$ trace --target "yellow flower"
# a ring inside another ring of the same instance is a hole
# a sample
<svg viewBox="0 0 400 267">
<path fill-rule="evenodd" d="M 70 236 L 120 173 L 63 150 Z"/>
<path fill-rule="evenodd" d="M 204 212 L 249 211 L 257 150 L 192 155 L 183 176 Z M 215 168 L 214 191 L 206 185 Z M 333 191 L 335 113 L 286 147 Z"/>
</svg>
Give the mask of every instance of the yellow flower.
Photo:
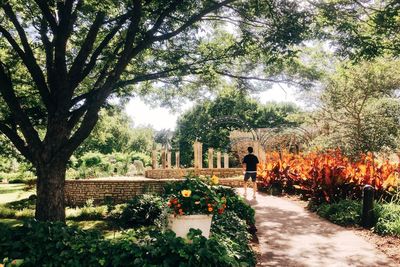
<svg viewBox="0 0 400 267">
<path fill-rule="evenodd" d="M 191 193 L 191 190 L 182 190 L 181 193 L 183 197 L 190 197 Z"/>
<path fill-rule="evenodd" d="M 211 180 L 212 184 L 217 185 L 219 181 L 219 178 L 215 175 L 214 174 L 211 178 Z"/>
</svg>

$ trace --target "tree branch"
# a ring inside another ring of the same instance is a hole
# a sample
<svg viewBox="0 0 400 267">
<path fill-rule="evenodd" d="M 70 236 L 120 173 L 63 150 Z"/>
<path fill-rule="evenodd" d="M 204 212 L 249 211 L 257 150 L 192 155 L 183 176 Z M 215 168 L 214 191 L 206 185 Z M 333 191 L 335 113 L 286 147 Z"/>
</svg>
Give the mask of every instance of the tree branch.
<svg viewBox="0 0 400 267">
<path fill-rule="evenodd" d="M 105 16 L 105 12 L 98 12 L 90 28 L 78 54 L 75 59 L 70 69 L 68 76 L 68 80 L 73 81 L 71 86 L 76 86 L 80 82 L 76 82 L 77 78 L 82 71 L 85 62 L 93 48 L 94 43 L 96 39 L 101 26 Z M 75 87 L 69 88 L 73 90 Z"/>
<path fill-rule="evenodd" d="M 153 37 L 155 41 L 161 41 L 169 39 L 179 34 L 191 26 L 195 23 L 199 21 L 206 15 L 226 5 L 235 1 L 236 0 L 225 0 L 221 2 L 207 8 L 206 8 L 197 14 L 189 18 L 185 23 L 175 30 L 171 32 L 162 35 L 156 36 Z"/>
<path fill-rule="evenodd" d="M 3 98 L 12 112 L 13 116 L 20 127 L 23 134 L 29 145 L 30 145 L 36 150 L 40 149 L 41 142 L 38 134 L 31 123 L 28 117 L 22 109 L 15 94 L 10 77 L 7 74 L 4 68 L 4 64 L 0 60 L 0 93 L 2 94 Z"/>
<path fill-rule="evenodd" d="M 82 70 L 81 75 L 77 76 L 75 83 L 79 83 L 80 82 L 87 77 L 92 70 L 96 64 L 98 58 L 103 51 L 118 32 L 129 17 L 127 16 L 123 16 L 119 21 L 115 27 L 107 34 L 94 51 L 84 69 Z"/>
<path fill-rule="evenodd" d="M 49 39 L 47 35 L 48 31 L 48 23 L 43 17 L 41 20 L 39 34 L 40 32 L 41 39 L 43 43 L 46 56 L 46 61 L 47 79 L 50 88 L 56 86 L 54 80 L 56 79 L 56 75 L 54 75 L 54 48 L 53 44 Z"/>
<path fill-rule="evenodd" d="M 153 26 L 148 32 L 151 36 L 152 35 L 160 28 L 166 17 L 166 16 L 170 14 L 175 10 L 178 5 L 178 4 L 182 3 L 182 0 L 175 0 L 174 2 L 170 4 L 170 6 L 165 9 L 160 15 L 156 21 Z"/>
<path fill-rule="evenodd" d="M 17 132 L 13 130 L 5 124 L 1 122 L 0 123 L 0 132 L 7 136 L 7 137 L 14 145 L 20 152 L 25 157 L 32 162 L 33 162 L 33 158 L 32 154 L 29 149 L 26 145 L 24 140 L 19 136 Z"/>
<path fill-rule="evenodd" d="M 36 3 L 39 7 L 44 17 L 47 21 L 48 22 L 53 33 L 55 33 L 55 32 L 57 28 L 57 22 L 50 9 L 48 4 L 49 2 L 45 0 L 35 0 Z"/>
<path fill-rule="evenodd" d="M 50 108 L 51 103 L 50 94 L 46 82 L 45 77 L 41 69 L 37 63 L 36 59 L 30 46 L 26 35 L 24 30 L 18 20 L 16 15 L 13 11 L 11 6 L 7 3 L 2 6 L 6 14 L 9 18 L 13 24 L 17 31 L 23 47 L 24 48 L 24 52 L 19 48 L 14 39 L 13 41 L 14 44 L 10 43 L 14 48 L 17 45 L 19 49 L 18 48 L 17 52 L 21 58 L 28 69 L 33 80 L 34 80 L 43 101 L 46 107 Z M 11 34 L 7 37 L 6 35 L 7 40 L 10 42 L 10 39 L 13 39 Z M 3 27 L 0 31 L 4 33 L 5 29 Z"/>
</svg>

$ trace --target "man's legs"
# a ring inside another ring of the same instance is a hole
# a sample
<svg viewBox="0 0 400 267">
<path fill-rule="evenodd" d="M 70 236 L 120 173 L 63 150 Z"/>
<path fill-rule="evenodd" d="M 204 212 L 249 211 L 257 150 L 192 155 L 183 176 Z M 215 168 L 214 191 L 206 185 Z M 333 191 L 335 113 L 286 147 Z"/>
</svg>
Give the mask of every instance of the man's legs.
<svg viewBox="0 0 400 267">
<path fill-rule="evenodd" d="M 244 176 L 244 186 L 243 184 L 244 190 L 244 195 L 247 195 L 247 182 L 250 177 L 248 173 L 245 173 Z"/>
<path fill-rule="evenodd" d="M 252 178 L 253 188 L 253 197 L 256 197 L 257 187 L 256 177 L 256 173 L 254 173 Z"/>
</svg>

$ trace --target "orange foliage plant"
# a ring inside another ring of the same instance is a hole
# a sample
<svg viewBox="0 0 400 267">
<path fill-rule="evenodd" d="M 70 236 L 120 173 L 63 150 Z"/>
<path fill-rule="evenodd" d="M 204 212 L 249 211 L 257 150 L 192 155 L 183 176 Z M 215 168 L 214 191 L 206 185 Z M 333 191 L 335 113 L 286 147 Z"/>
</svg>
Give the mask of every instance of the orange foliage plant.
<svg viewBox="0 0 400 267">
<path fill-rule="evenodd" d="M 284 152 L 280 153 L 276 152 L 267 153 L 265 163 L 258 166 L 258 176 L 264 187 L 274 187 L 289 193 L 297 192 L 308 198 L 318 202 L 333 202 L 343 198 L 350 198 L 354 199 L 361 198 L 362 194 L 362 188 L 366 185 L 370 185 L 375 188 L 377 197 L 383 196 L 387 196 L 400 185 L 400 164 L 394 164 L 387 161 L 379 162 L 375 160 L 371 152 L 361 157 L 359 161 L 353 162 L 343 155 L 340 150 L 335 150 L 322 153 L 320 152 L 315 152 L 304 154 L 295 154 Z"/>
</svg>

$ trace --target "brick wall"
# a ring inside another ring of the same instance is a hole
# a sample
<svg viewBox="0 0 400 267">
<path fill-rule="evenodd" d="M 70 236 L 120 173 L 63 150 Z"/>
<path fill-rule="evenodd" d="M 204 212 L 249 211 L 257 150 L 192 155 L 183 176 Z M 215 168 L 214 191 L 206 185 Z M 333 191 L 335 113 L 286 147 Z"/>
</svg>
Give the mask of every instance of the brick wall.
<svg viewBox="0 0 400 267">
<path fill-rule="evenodd" d="M 222 168 L 218 169 L 216 168 L 210 169 L 206 168 L 200 169 L 190 168 L 185 169 L 159 169 L 147 170 L 145 173 L 145 177 L 155 179 L 162 179 L 181 178 L 186 176 L 190 174 L 199 175 L 210 175 L 208 176 L 215 175 L 221 178 L 225 178 L 238 176 L 242 176 L 242 168 L 228 168 L 226 169 Z"/>
<path fill-rule="evenodd" d="M 133 196 L 145 193 L 161 193 L 165 184 L 169 182 L 179 181 L 179 179 L 114 179 L 87 179 L 85 180 L 67 180 L 65 184 L 65 197 L 67 205 L 72 206 L 79 206 L 85 204 L 88 199 L 93 199 L 95 204 L 102 203 L 109 197 L 114 203 L 121 203 L 131 199 Z M 219 184 L 234 187 L 238 187 L 242 186 L 242 178 L 223 178 L 219 180 Z"/>
</svg>

